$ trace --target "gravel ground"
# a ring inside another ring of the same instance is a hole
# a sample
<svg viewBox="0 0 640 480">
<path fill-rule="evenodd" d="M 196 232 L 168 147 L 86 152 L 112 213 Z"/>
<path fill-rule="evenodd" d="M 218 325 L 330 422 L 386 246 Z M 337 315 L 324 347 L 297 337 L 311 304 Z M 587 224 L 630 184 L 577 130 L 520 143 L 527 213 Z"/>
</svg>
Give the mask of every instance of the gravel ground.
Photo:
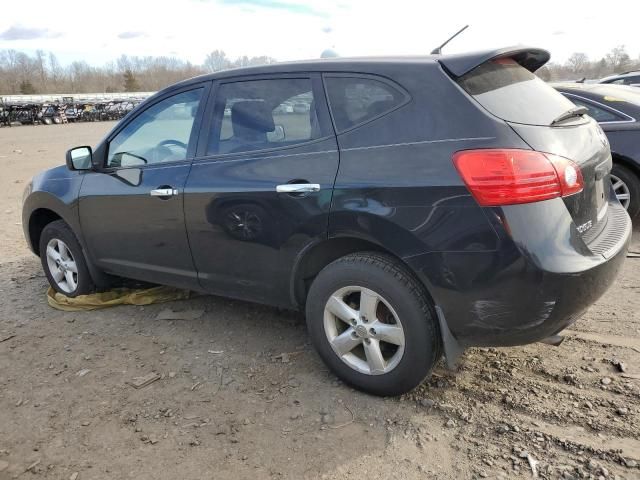
<svg viewBox="0 0 640 480">
<path fill-rule="evenodd" d="M 1 206 L 4 227 L 0 236 L 0 474 L 0 478 L 116 479 L 371 478 L 532 478 L 535 474 L 542 478 L 640 479 L 640 258 L 629 258 L 619 279 L 573 328 L 560 348 L 541 344 L 505 349 L 469 349 L 457 373 L 438 368 L 431 380 L 403 398 L 379 399 L 354 391 L 330 374 L 309 345 L 302 315 L 211 296 L 147 307 L 128 306 L 87 313 L 65 313 L 48 308 L 45 297 L 47 285 L 38 260 L 26 248 L 19 223 L 22 188 L 34 172 L 61 163 L 69 146 L 96 143 L 112 123 L 0 128 Z M 191 311 L 195 320 L 156 320 L 159 311 Z M 139 390 L 126 383 L 155 371 L 160 378 Z M 636 232 L 632 249 L 640 252 L 640 232 Z"/>
</svg>

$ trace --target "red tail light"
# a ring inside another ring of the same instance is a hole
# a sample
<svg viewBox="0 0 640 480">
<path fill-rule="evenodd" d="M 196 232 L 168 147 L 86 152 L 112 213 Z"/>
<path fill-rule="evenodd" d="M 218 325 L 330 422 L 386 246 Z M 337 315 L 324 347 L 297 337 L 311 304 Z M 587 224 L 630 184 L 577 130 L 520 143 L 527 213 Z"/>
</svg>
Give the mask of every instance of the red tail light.
<svg viewBox="0 0 640 480">
<path fill-rule="evenodd" d="M 509 149 L 483 149 L 456 152 L 453 157 L 454 164 L 466 185 L 478 203 L 483 206 L 493 206 L 528 203 L 571 195 L 582 191 L 584 183 L 580 168 L 570 160 L 556 155 L 529 150 Z"/>
</svg>

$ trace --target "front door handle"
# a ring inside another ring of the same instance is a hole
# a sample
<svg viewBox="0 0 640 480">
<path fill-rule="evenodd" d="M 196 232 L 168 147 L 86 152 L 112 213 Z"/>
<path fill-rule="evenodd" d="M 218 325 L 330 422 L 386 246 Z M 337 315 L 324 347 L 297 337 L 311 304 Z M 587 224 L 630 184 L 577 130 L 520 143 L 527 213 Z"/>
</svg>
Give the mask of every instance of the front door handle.
<svg viewBox="0 0 640 480">
<path fill-rule="evenodd" d="M 150 191 L 150 195 L 152 196 L 161 197 L 169 197 L 178 195 L 178 190 L 174 188 L 157 188 L 159 189 L 154 189 Z"/>
<path fill-rule="evenodd" d="M 320 191 L 320 184 L 302 183 L 295 183 L 293 184 L 285 184 L 276 186 L 276 192 L 281 193 L 307 193 L 316 192 Z"/>
</svg>

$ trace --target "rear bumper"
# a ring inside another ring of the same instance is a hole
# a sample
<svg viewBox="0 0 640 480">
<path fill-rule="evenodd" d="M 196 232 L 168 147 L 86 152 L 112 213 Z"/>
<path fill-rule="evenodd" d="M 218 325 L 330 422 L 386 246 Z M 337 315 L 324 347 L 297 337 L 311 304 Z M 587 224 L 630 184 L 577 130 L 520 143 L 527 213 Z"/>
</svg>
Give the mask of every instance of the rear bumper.
<svg viewBox="0 0 640 480">
<path fill-rule="evenodd" d="M 561 200 L 555 199 L 533 204 L 512 206 L 487 210 L 488 216 L 500 240 L 498 249 L 490 252 L 443 252 L 426 254 L 405 259 L 427 285 L 455 340 L 461 347 L 478 346 L 508 346 L 532 343 L 558 333 L 574 322 L 612 285 L 624 262 L 631 235 L 631 221 L 616 201 L 610 203 L 610 225 L 589 245 L 582 239 Z"/>
</svg>

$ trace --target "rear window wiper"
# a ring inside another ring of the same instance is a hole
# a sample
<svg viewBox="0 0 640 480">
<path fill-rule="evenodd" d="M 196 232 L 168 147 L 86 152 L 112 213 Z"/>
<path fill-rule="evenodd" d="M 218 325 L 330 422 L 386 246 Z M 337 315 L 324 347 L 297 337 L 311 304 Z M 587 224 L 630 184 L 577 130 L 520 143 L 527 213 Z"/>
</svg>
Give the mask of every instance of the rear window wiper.
<svg viewBox="0 0 640 480">
<path fill-rule="evenodd" d="M 577 106 L 570 109 L 565 112 L 557 117 L 552 121 L 550 125 L 554 125 L 563 121 L 571 118 L 580 116 L 588 113 L 588 109 L 583 106 Z"/>
</svg>

